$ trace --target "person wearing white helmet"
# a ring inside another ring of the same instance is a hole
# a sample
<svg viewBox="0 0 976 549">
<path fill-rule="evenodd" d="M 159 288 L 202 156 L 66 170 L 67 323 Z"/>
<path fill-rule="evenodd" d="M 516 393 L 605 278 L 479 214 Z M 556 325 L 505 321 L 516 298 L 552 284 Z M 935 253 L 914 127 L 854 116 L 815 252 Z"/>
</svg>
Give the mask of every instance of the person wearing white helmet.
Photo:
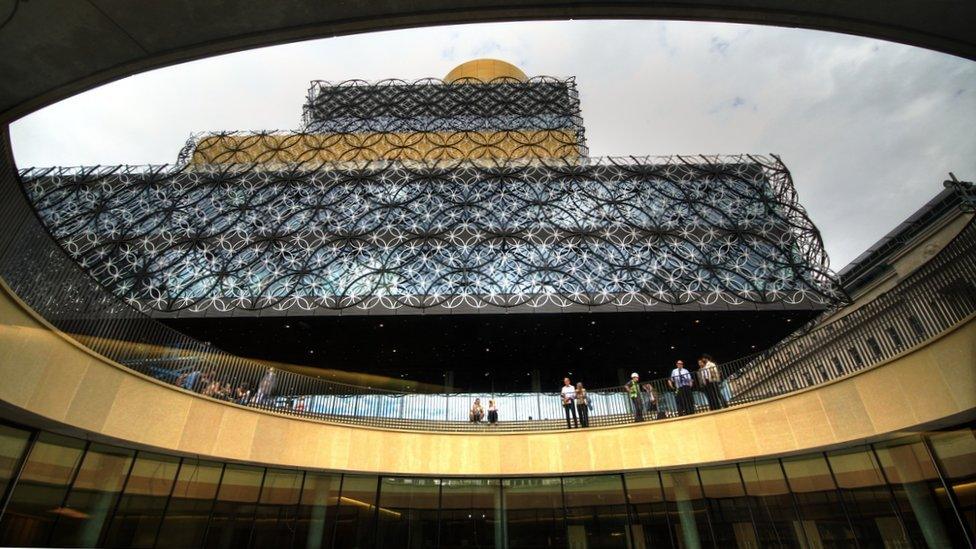
<svg viewBox="0 0 976 549">
<path fill-rule="evenodd" d="M 643 406 L 638 373 L 635 372 L 631 374 L 631 380 L 624 386 L 629 396 L 633 406 L 635 422 L 643 422 Z"/>
</svg>

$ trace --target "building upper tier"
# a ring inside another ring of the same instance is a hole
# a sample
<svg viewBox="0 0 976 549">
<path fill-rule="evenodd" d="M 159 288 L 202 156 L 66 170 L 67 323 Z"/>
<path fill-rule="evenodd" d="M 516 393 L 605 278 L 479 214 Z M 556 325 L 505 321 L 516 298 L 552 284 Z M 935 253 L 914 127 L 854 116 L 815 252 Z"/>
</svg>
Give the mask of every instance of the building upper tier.
<svg viewBox="0 0 976 549">
<path fill-rule="evenodd" d="M 313 81 L 303 108 L 301 129 L 296 132 L 219 132 L 193 136 L 181 154 L 181 162 L 195 166 L 215 164 L 258 164 L 264 167 L 298 163 L 308 166 L 334 162 L 483 160 L 488 159 L 556 159 L 578 162 L 587 155 L 580 104 L 574 80 L 545 77 L 527 78 L 518 68 L 498 60 L 476 60 L 457 67 L 443 80 L 431 78 L 413 81 L 387 80 L 372 83 L 359 80 L 336 83 Z"/>
</svg>

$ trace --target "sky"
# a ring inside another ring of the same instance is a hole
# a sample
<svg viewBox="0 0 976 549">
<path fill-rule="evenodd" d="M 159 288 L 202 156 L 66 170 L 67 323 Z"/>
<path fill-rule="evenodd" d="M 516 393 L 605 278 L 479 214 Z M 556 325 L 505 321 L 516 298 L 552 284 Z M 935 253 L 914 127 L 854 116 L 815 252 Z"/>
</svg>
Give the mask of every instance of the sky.
<svg viewBox="0 0 976 549">
<path fill-rule="evenodd" d="M 951 170 L 962 180 L 976 181 L 976 62 L 895 43 L 825 32 L 731 24 L 646 21 L 564 21 L 484 24 L 413 29 L 316 40 L 241 52 L 164 68 L 126 78 L 54 104 L 12 124 L 11 135 L 17 166 L 172 163 L 191 133 L 221 130 L 297 129 L 309 80 L 328 80 L 442 77 L 460 62 L 484 56 L 516 63 L 529 75 L 576 76 L 590 155 L 778 154 L 791 171 L 800 200 L 821 232 L 833 269 L 839 270 L 940 191 Z"/>
</svg>

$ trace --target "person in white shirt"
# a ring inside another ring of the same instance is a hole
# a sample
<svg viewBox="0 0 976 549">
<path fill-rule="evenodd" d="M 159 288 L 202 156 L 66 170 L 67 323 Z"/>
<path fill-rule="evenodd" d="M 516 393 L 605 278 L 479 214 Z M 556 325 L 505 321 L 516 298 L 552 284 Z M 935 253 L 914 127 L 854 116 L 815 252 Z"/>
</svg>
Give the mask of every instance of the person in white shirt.
<svg viewBox="0 0 976 549">
<path fill-rule="evenodd" d="M 672 371 L 671 376 L 668 380 L 669 386 L 676 391 L 676 398 L 679 415 L 688 415 L 694 413 L 694 404 L 692 392 L 693 379 L 691 373 L 685 368 L 682 360 L 678 360 L 675 367 Z"/>
<path fill-rule="evenodd" d="M 711 356 L 707 355 L 702 355 L 698 361 L 699 368 L 698 373 L 699 383 L 706 397 L 710 410 L 717 410 L 728 406 L 720 390 L 721 372 Z"/>
<path fill-rule="evenodd" d="M 569 377 L 565 377 L 563 381 L 564 384 L 561 390 L 561 396 L 566 416 L 567 426 L 568 429 L 573 428 L 574 424 L 578 428 L 579 426 L 575 404 L 576 396 L 576 391 Z M 569 421 L 572 415 L 572 423 Z"/>
</svg>

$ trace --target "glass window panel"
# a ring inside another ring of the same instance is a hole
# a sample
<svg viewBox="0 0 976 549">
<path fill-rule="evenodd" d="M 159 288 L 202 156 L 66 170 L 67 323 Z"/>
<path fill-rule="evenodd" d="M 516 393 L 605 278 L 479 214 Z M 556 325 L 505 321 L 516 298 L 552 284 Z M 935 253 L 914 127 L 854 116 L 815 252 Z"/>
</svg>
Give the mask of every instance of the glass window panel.
<svg viewBox="0 0 976 549">
<path fill-rule="evenodd" d="M 441 504 L 439 534 L 440 548 L 481 547 L 491 547 L 502 546 L 505 538 L 503 528 L 500 481 L 496 479 L 441 479 Z"/>
<path fill-rule="evenodd" d="M 256 503 L 260 494 L 265 470 L 260 467 L 232 464 L 226 464 L 207 532 L 205 546 L 227 548 L 246 547 L 249 542 L 256 509 Z"/>
<path fill-rule="evenodd" d="M 858 449 L 850 449 L 828 454 L 828 460 L 843 498 L 846 509 L 850 516 L 858 540 L 865 544 L 891 546 L 908 546 L 907 534 L 896 514 L 890 492 L 883 478 L 878 464 L 870 450 Z"/>
<path fill-rule="evenodd" d="M 542 547 L 565 546 L 566 542 L 561 482 L 559 478 L 526 478 L 522 479 L 504 479 L 502 485 L 509 547 Z"/>
<path fill-rule="evenodd" d="M 338 505 L 340 489 L 342 478 L 340 474 L 331 474 L 307 472 L 305 476 L 300 502 L 297 511 L 297 520 L 295 530 L 295 546 L 316 549 L 331 547 L 335 511 Z"/>
<path fill-rule="evenodd" d="M 105 545 L 112 547 L 152 547 L 168 497 L 172 488 L 179 466 L 179 459 L 175 457 L 140 452 L 133 466 L 106 537 Z"/>
<path fill-rule="evenodd" d="M 811 547 L 853 546 L 855 542 L 839 493 L 836 488 L 826 461 L 822 455 L 817 454 L 795 458 L 783 459 L 782 463 L 790 486 L 794 494 L 801 519 L 804 536 Z"/>
<path fill-rule="evenodd" d="M 711 535 L 704 498 L 698 478 L 697 471 L 692 469 L 683 471 L 666 471 L 661 473 L 661 477 L 665 499 L 668 503 L 670 521 L 681 546 L 688 547 L 698 547 L 704 544 L 711 545 Z"/>
<path fill-rule="evenodd" d="M 157 547 L 199 547 L 203 541 L 222 473 L 222 464 L 213 462 L 184 459 L 177 478 L 170 501 L 167 508 L 157 541 Z"/>
<path fill-rule="evenodd" d="M 292 544 L 295 518 L 302 488 L 302 471 L 276 469 L 267 469 L 254 522 L 254 529 L 251 543 L 253 547 L 286 547 Z"/>
<path fill-rule="evenodd" d="M 717 544 L 721 546 L 753 547 L 757 545 L 757 536 L 753 526 L 750 505 L 745 493 L 737 467 L 733 464 L 720 466 L 699 468 L 699 473 L 709 512 L 712 530 Z"/>
<path fill-rule="evenodd" d="M 563 480 L 563 493 L 566 512 L 567 540 L 571 547 L 607 548 L 612 547 L 625 547 L 629 545 L 626 528 L 628 521 L 622 478 L 619 474 L 594 476 L 566 477 Z"/>
<path fill-rule="evenodd" d="M 796 514 L 793 499 L 778 460 L 741 463 L 740 468 L 746 491 L 753 502 L 753 515 L 760 546 L 795 546 L 803 544 L 804 537 L 803 526 Z"/>
<path fill-rule="evenodd" d="M 336 522 L 334 538 L 334 547 L 360 548 L 371 547 L 375 544 L 374 540 L 376 507 L 376 494 L 379 479 L 375 476 L 357 475 L 343 475 L 342 489 L 336 514 Z"/>
<path fill-rule="evenodd" d="M 632 526 L 632 537 L 636 547 L 665 547 L 677 545 L 677 541 L 672 539 L 667 514 L 667 507 L 664 500 L 659 477 L 657 472 L 634 472 L 624 474 L 628 502 L 631 507 L 631 514 L 635 522 Z"/>
<path fill-rule="evenodd" d="M 92 444 L 85 455 L 64 507 L 65 511 L 56 520 L 50 544 L 57 546 L 94 546 L 98 544 L 104 527 L 124 485 L 134 454 L 132 450 L 111 447 L 99 444 Z"/>
<path fill-rule="evenodd" d="M 921 440 L 904 439 L 876 445 L 875 450 L 880 464 L 889 483 L 905 527 L 915 545 L 932 547 L 965 546 L 968 540 L 955 517 L 951 503 L 941 483 L 937 470 Z"/>
<path fill-rule="evenodd" d="M 380 497 L 377 515 L 378 520 L 377 529 L 379 536 L 378 547 L 407 547 L 416 548 L 436 546 L 440 489 L 440 479 L 382 477 L 380 483 Z"/>
<path fill-rule="evenodd" d="M 969 530 L 969 535 L 976 535 L 976 432 L 970 429 L 960 430 L 933 434 L 930 438 L 932 448 L 940 464 L 947 483 L 953 491 L 956 500 L 960 508 L 959 510 Z"/>
<path fill-rule="evenodd" d="M 22 473 L 12 494 L 0 523 L 0 546 L 27 546 L 48 545 L 49 535 L 56 519 L 63 513 L 68 512 L 62 506 L 67 491 L 83 453 L 84 442 L 79 440 L 49 433 L 41 433 L 30 451 Z"/>
<path fill-rule="evenodd" d="M 0 424 L 0 499 L 4 495 L 20 464 L 30 439 L 30 432 L 5 425 Z"/>
</svg>

